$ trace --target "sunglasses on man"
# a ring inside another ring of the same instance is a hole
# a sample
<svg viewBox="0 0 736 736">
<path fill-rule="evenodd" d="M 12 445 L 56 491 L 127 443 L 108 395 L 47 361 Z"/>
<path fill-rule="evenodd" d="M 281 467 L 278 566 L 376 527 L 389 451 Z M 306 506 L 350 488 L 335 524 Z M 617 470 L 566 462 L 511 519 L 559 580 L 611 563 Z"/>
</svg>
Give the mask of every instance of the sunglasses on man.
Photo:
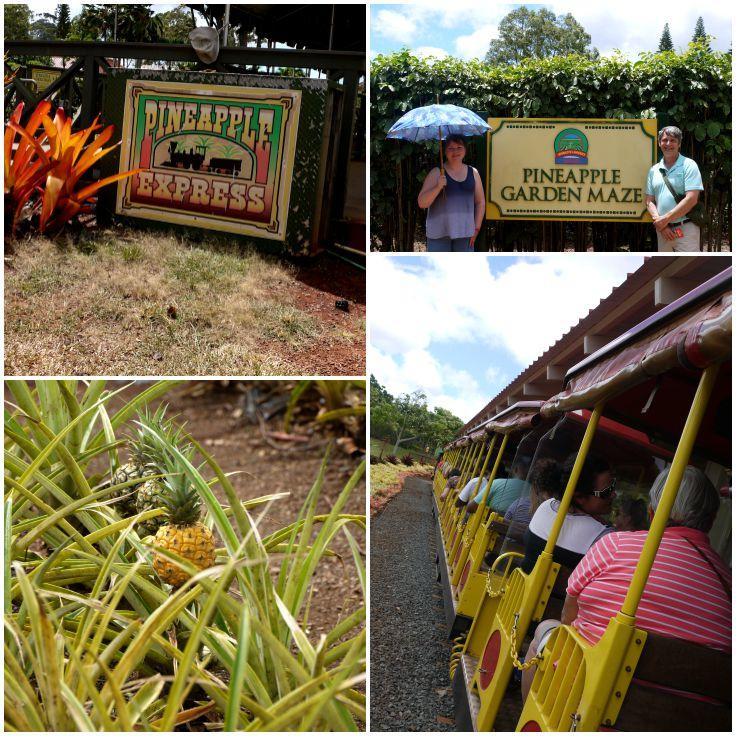
<svg viewBox="0 0 736 736">
<path fill-rule="evenodd" d="M 615 493 L 616 483 L 615 477 L 610 484 L 605 488 L 599 491 L 593 490 L 592 495 L 598 498 L 607 499 Z"/>
</svg>

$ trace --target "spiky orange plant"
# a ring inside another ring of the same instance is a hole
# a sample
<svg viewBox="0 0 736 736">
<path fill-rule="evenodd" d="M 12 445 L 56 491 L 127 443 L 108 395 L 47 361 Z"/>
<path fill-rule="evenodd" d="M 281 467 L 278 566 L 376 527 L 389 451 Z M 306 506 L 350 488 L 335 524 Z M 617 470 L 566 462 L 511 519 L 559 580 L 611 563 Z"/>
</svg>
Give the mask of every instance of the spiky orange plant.
<svg viewBox="0 0 736 736">
<path fill-rule="evenodd" d="M 73 133 L 71 120 L 59 107 L 53 119 L 49 115 L 51 104 L 47 101 L 41 101 L 24 128 L 20 124 L 24 103 L 19 104 L 7 124 L 5 134 L 5 184 L 6 208 L 10 198 L 13 215 L 12 230 L 14 234 L 20 221 L 30 217 L 40 209 L 39 229 L 42 233 L 48 230 L 58 230 L 78 214 L 91 211 L 90 199 L 104 186 L 137 173 L 142 169 L 137 169 L 116 174 L 76 189 L 82 177 L 94 164 L 118 145 L 104 147 L 113 135 L 114 125 L 105 127 L 98 123 L 98 118 L 88 127 Z M 91 140 L 92 134 L 102 130 Z"/>
<path fill-rule="evenodd" d="M 23 217 L 23 209 L 28 207 L 28 217 L 30 217 L 30 200 L 42 185 L 45 176 L 52 164 L 48 156 L 34 134 L 42 124 L 42 118 L 50 111 L 51 103 L 44 100 L 36 108 L 24 128 L 20 124 L 24 106 L 21 102 L 12 114 L 6 126 L 4 136 L 4 186 L 6 215 L 12 215 L 12 230 L 14 235 L 18 224 Z"/>
</svg>

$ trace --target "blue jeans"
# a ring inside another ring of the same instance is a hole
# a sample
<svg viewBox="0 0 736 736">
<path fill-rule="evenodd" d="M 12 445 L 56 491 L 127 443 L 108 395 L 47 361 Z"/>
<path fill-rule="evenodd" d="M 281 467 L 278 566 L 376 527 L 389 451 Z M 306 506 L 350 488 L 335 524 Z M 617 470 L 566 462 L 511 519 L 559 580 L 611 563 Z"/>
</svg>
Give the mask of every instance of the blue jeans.
<svg viewBox="0 0 736 736">
<path fill-rule="evenodd" d="M 448 237 L 442 238 L 427 238 L 427 252 L 472 252 L 473 250 L 470 244 L 470 238 L 462 238 L 452 239 Z"/>
</svg>

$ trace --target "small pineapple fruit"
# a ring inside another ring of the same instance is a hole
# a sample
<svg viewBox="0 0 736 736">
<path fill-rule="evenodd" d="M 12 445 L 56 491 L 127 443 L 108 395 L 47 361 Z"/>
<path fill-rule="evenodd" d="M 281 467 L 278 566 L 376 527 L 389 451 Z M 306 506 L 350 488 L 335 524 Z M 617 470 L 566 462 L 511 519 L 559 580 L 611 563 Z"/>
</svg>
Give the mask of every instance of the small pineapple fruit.
<svg viewBox="0 0 736 736">
<path fill-rule="evenodd" d="M 149 486 L 146 491 L 146 498 L 151 498 L 152 490 L 149 485 L 150 481 L 144 481 L 147 476 L 159 474 L 163 463 L 161 452 L 161 444 L 156 435 L 160 436 L 175 445 L 180 442 L 182 429 L 164 416 L 168 407 L 161 405 L 153 415 L 146 409 L 138 415 L 137 429 L 127 437 L 130 460 L 116 469 L 111 479 L 111 485 L 115 485 L 139 478 L 141 482 L 113 492 L 112 497 L 120 499 L 117 504 L 119 511 L 123 517 L 134 515 L 139 511 L 137 498 L 142 488 Z M 156 524 L 148 533 L 154 533 L 160 524 Z"/>
<path fill-rule="evenodd" d="M 162 506 L 160 495 L 163 489 L 163 484 L 162 479 L 153 478 L 146 481 L 141 485 L 137 487 L 137 491 L 135 499 L 135 512 L 140 513 Z M 159 515 L 139 522 L 137 526 L 138 533 L 141 537 L 155 533 L 165 521 L 163 516 Z"/>
<path fill-rule="evenodd" d="M 151 475 L 154 471 L 144 465 L 141 465 L 137 459 L 133 459 L 116 469 L 111 478 L 110 485 L 116 485 L 121 484 L 131 480 L 142 479 L 147 475 Z M 130 516 L 136 513 L 135 492 L 139 485 L 134 484 L 114 491 L 113 490 L 112 497 L 120 500 L 116 503 L 119 513 L 124 517 Z"/>
<path fill-rule="evenodd" d="M 170 473 L 165 480 L 158 498 L 160 504 L 165 510 L 166 523 L 157 530 L 154 540 L 154 546 L 172 552 L 187 560 L 201 570 L 213 565 L 215 561 L 215 544 L 213 532 L 199 521 L 201 503 L 198 494 L 189 477 L 185 466 L 180 460 L 167 453 L 167 463 Z M 153 567 L 163 582 L 178 587 L 188 580 L 189 574 L 174 562 L 155 551 L 153 557 Z"/>
</svg>

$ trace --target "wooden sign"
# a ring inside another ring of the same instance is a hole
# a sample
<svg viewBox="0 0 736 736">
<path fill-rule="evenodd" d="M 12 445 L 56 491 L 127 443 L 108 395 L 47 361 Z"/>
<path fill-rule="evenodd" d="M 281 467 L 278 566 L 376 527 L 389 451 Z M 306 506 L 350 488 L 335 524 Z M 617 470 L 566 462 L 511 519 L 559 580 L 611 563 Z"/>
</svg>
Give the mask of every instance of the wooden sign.
<svg viewBox="0 0 736 736">
<path fill-rule="evenodd" d="M 492 132 L 488 136 L 488 156 L 486 218 L 510 220 L 519 219 L 610 221 L 642 221 L 651 219 L 644 202 L 647 173 L 657 159 L 657 121 L 653 119 L 620 120 L 602 119 L 489 118 Z"/>
<path fill-rule="evenodd" d="M 63 69 L 36 67 L 30 67 L 30 77 L 37 83 L 37 90 L 39 93 L 44 91 L 62 75 Z"/>
<path fill-rule="evenodd" d="M 250 88 L 215 85 L 199 85 L 143 80 L 127 80 L 120 171 L 141 168 L 145 170 L 118 183 L 117 210 L 119 214 L 264 238 L 285 240 L 301 94 L 295 90 Z"/>
</svg>

